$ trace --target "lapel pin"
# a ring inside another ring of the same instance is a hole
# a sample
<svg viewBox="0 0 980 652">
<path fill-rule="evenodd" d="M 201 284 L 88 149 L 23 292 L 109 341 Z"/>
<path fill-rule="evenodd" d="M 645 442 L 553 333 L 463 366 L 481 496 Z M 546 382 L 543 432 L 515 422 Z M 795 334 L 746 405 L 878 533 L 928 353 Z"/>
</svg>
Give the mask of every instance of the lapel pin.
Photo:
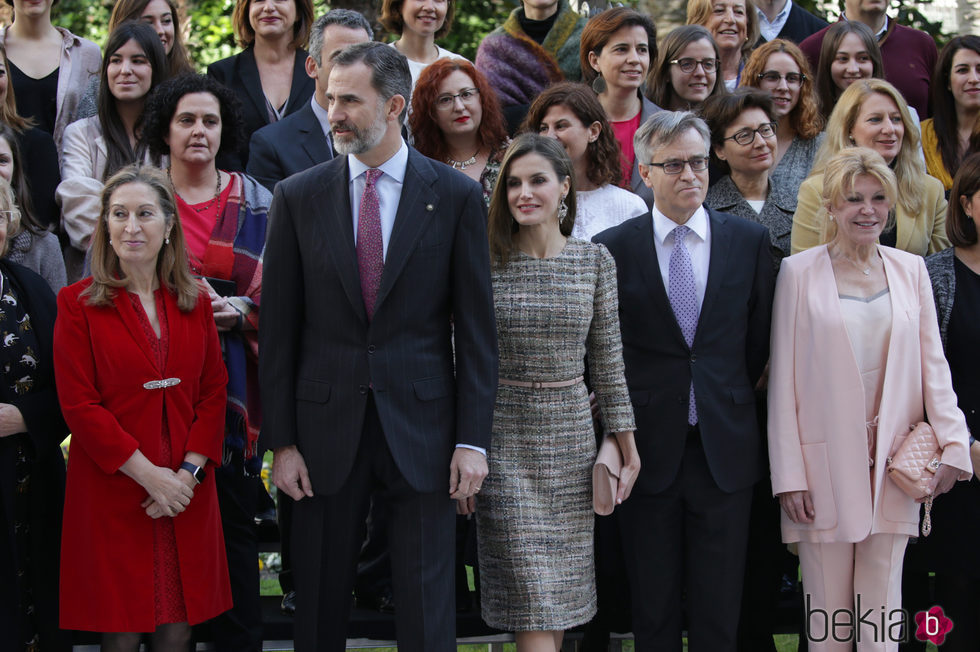
<svg viewBox="0 0 980 652">
<path fill-rule="evenodd" d="M 434 210 L 434 207 L 432 203 L 426 205 L 426 209 L 427 211 L 431 211 Z"/>
</svg>

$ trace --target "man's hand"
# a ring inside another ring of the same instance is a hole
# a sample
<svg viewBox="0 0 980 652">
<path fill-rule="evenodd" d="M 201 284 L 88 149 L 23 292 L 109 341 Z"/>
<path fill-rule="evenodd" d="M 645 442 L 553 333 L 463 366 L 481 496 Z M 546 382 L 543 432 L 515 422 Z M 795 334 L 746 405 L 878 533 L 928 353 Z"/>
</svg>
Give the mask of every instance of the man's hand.
<svg viewBox="0 0 980 652">
<path fill-rule="evenodd" d="M 455 500 L 466 499 L 478 493 L 488 472 L 487 457 L 478 451 L 463 447 L 457 447 L 454 452 L 451 463 L 449 489 L 450 497 Z"/>
<path fill-rule="evenodd" d="M 274 485 L 292 498 L 297 501 L 305 497 L 312 497 L 313 493 L 308 471 L 304 460 L 296 446 L 288 446 L 274 449 L 274 454 L 271 477 Z"/>
</svg>

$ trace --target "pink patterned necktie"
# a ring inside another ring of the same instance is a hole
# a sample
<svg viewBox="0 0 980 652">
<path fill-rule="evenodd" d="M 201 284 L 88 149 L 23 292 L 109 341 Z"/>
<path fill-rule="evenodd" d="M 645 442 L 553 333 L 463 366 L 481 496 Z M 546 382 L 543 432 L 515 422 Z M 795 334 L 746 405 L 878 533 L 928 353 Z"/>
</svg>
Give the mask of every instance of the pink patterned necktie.
<svg viewBox="0 0 980 652">
<path fill-rule="evenodd" d="M 684 239 L 691 229 L 685 226 L 678 226 L 673 229 L 674 244 L 669 261 L 668 298 L 687 345 L 692 346 L 699 316 L 699 310 L 693 267 L 690 254 L 684 243 Z M 698 421 L 693 384 L 692 380 L 689 396 L 688 424 L 694 426 Z"/>
<path fill-rule="evenodd" d="M 383 270 L 383 244 L 380 217 L 379 197 L 377 192 L 376 183 L 382 174 L 381 169 L 367 169 L 366 174 L 366 183 L 361 198 L 358 219 L 356 250 L 362 294 L 369 322 L 373 317 L 376 300 Z"/>
</svg>

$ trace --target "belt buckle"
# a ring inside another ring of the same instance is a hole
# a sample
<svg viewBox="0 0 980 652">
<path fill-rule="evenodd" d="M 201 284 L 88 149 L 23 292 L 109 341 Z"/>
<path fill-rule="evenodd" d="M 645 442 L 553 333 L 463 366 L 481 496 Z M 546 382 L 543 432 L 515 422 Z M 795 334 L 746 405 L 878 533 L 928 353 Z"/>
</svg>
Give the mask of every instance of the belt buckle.
<svg viewBox="0 0 980 652">
<path fill-rule="evenodd" d="M 162 389 L 178 385 L 181 381 L 181 378 L 172 377 L 163 379 L 148 381 L 143 384 L 144 389 L 152 390 L 157 389 Z"/>
</svg>

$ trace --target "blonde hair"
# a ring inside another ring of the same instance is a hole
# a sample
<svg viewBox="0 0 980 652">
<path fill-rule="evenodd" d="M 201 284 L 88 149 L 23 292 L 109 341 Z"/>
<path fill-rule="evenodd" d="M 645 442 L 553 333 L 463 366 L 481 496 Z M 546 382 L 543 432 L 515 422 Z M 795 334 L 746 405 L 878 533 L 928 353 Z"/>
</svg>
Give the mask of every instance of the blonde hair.
<svg viewBox="0 0 980 652">
<path fill-rule="evenodd" d="M 743 0 L 745 4 L 746 30 L 746 40 L 741 47 L 743 59 L 749 55 L 760 37 L 759 22 L 754 3 L 750 0 Z M 699 25 L 707 27 L 708 21 L 713 12 L 714 0 L 689 0 L 687 7 L 687 25 Z M 719 76 L 722 74 L 719 69 Z"/>
<path fill-rule="evenodd" d="M 0 216 L 0 219 L 7 219 L 7 236 L 0 247 L 0 258 L 5 256 L 9 248 L 10 240 L 15 237 L 18 231 L 20 216 L 12 187 L 6 179 L 0 177 L 0 211 L 11 211 L 9 219 Z"/>
<path fill-rule="evenodd" d="M 857 178 L 862 175 L 869 175 L 882 185 L 886 197 L 892 206 L 895 205 L 899 192 L 898 181 L 894 172 L 877 152 L 869 148 L 861 147 L 848 147 L 843 149 L 827 162 L 824 173 L 822 192 L 822 205 L 818 214 L 824 225 L 823 243 L 830 242 L 836 235 L 836 222 L 829 219 L 829 207 L 842 199 L 853 190 Z M 893 229 L 895 222 L 894 211 L 890 210 L 885 230 Z"/>
<path fill-rule="evenodd" d="M 904 134 L 899 152 L 891 166 L 897 179 L 897 196 L 895 203 L 900 206 L 911 216 L 917 216 L 925 207 L 920 191 L 926 176 L 924 164 L 919 157 L 920 139 L 919 131 L 912 119 L 907 104 L 901 94 L 889 83 L 880 79 L 873 78 L 854 82 L 841 95 L 828 121 L 824 143 L 818 151 L 810 175 L 823 173 L 830 159 L 846 148 L 854 147 L 851 133 L 864 102 L 873 94 L 878 94 L 891 98 L 899 110 L 904 128 Z"/>
<path fill-rule="evenodd" d="M 172 189 L 166 173 L 156 167 L 133 164 L 121 169 L 107 181 L 101 195 L 101 212 L 92 237 L 91 252 L 92 283 L 82 294 L 90 305 L 111 305 L 116 289 L 126 287 L 128 281 L 120 266 L 119 258 L 109 241 L 108 219 L 112 196 L 118 188 L 128 184 L 139 183 L 151 188 L 167 225 L 172 227 L 157 257 L 156 268 L 161 285 L 176 296 L 178 308 L 185 313 L 193 310 L 197 303 L 202 289 L 190 273 L 183 234 Z"/>
</svg>

